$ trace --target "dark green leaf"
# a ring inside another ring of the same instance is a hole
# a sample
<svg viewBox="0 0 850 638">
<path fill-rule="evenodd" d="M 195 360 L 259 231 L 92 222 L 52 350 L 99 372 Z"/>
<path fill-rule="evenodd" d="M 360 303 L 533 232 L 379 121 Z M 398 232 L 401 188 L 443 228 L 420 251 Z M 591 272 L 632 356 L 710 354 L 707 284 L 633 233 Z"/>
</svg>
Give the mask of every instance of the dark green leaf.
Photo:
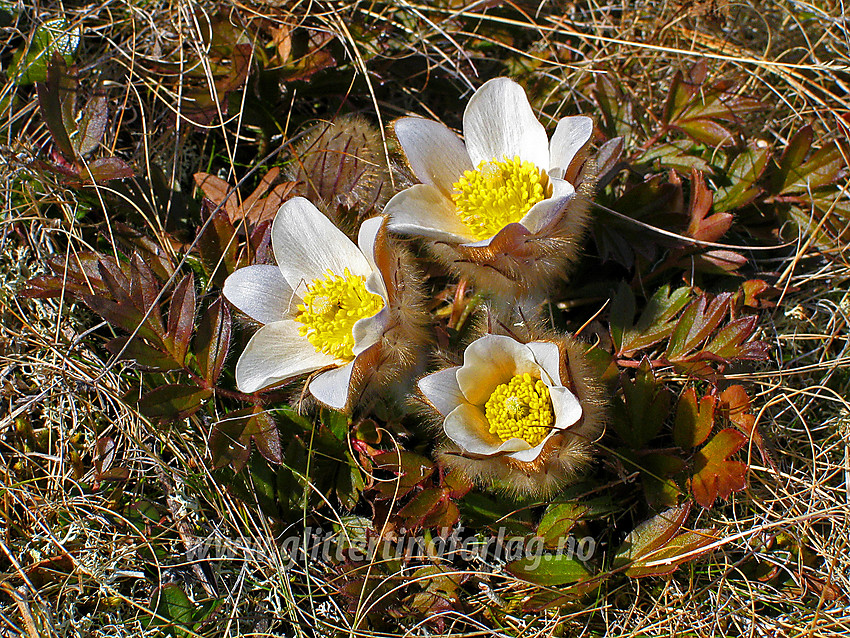
<svg viewBox="0 0 850 638">
<path fill-rule="evenodd" d="M 139 409 L 142 413 L 150 418 L 164 422 L 178 420 L 194 413 L 201 407 L 203 401 L 213 395 L 211 390 L 188 385 L 173 384 L 158 387 L 148 392 L 140 398 L 138 405 Z"/>
<path fill-rule="evenodd" d="M 237 262 L 238 243 L 236 230 L 229 220 L 226 210 L 222 206 L 211 217 L 198 240 L 198 246 L 202 262 L 207 274 L 216 286 L 222 286 L 225 278 L 235 270 Z"/>
<path fill-rule="evenodd" d="M 120 361 L 132 361 L 142 369 L 161 371 L 177 370 L 183 368 L 182 363 L 175 360 L 172 356 L 145 342 L 138 336 L 132 338 L 125 336 L 110 340 L 106 345 L 107 350 L 112 354 L 118 356 Z"/>
<path fill-rule="evenodd" d="M 541 556 L 525 557 L 508 563 L 504 568 L 507 572 L 520 579 L 540 585 L 552 587 L 577 582 L 589 577 L 590 573 L 584 563 L 577 558 L 566 554 L 545 554 Z"/>
<path fill-rule="evenodd" d="M 176 582 L 156 588 L 152 596 L 151 607 L 154 611 L 155 616 L 151 618 L 150 624 L 155 626 L 162 627 L 169 635 L 182 637 L 190 635 L 188 629 L 194 618 L 195 612 L 195 605 L 190 600 L 181 587 Z"/>
<path fill-rule="evenodd" d="M 210 433 L 209 444 L 213 465 L 217 469 L 230 464 L 237 473 L 243 469 L 249 458 L 252 439 L 260 453 L 270 463 L 278 465 L 283 461 L 279 435 L 276 424 L 269 414 L 261 408 L 255 407 L 228 413 L 225 418 L 215 423 Z"/>
<path fill-rule="evenodd" d="M 633 450 L 641 450 L 658 434 L 669 412 L 670 393 L 662 384 L 657 381 L 649 365 L 643 365 L 638 369 L 634 382 L 624 377 L 622 382 L 623 398 L 614 401 L 614 428 L 626 444 Z"/>
<path fill-rule="evenodd" d="M 563 545 L 563 541 L 568 537 L 570 531 L 575 525 L 590 509 L 586 504 L 574 503 L 560 503 L 549 505 L 538 526 L 536 534 L 543 539 L 547 547 L 553 549 Z"/>
<path fill-rule="evenodd" d="M 673 360 L 680 358 L 701 344 L 719 325 L 728 309 L 728 304 L 731 297 L 731 293 L 722 293 L 709 302 L 705 294 L 692 302 L 681 316 L 671 336 L 666 352 L 667 359 Z"/>
<path fill-rule="evenodd" d="M 193 345 L 197 363 L 202 376 L 210 383 L 215 383 L 221 373 L 228 351 L 231 334 L 231 322 L 229 309 L 220 296 L 205 312 L 198 326 Z"/>
<path fill-rule="evenodd" d="M 716 190 L 714 198 L 714 212 L 723 212 L 742 207 L 749 203 L 761 192 L 761 188 L 756 185 L 767 165 L 767 161 L 770 156 L 770 148 L 766 145 L 760 146 L 751 143 L 746 150 L 736 157 L 727 171 L 727 175 L 731 183 L 729 186 Z"/>
<path fill-rule="evenodd" d="M 696 447 L 701 444 L 708 438 L 713 426 L 717 398 L 713 395 L 707 395 L 701 398 L 698 403 L 694 388 L 690 388 L 679 398 L 674 429 L 674 439 L 677 445 L 686 450 Z"/>
</svg>

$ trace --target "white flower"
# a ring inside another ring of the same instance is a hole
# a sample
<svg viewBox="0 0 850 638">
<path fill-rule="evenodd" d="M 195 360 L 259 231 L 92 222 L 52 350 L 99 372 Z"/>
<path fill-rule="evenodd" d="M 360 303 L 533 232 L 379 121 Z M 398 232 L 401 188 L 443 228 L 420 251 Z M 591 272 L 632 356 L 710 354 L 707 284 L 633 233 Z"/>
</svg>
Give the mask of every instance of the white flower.
<svg viewBox="0 0 850 638">
<path fill-rule="evenodd" d="M 383 217 L 368 219 L 360 228 L 357 247 L 307 199 L 296 197 L 282 204 L 272 225 L 271 240 L 277 265 L 252 265 L 236 271 L 225 280 L 223 294 L 233 305 L 263 325 L 251 339 L 236 364 L 236 383 L 241 391 L 251 393 L 298 375 L 326 368 L 309 383 L 309 392 L 324 405 L 341 410 L 348 406 L 352 379 L 360 368 L 372 366 L 388 321 L 388 290 L 377 262 L 382 255 Z"/>
<path fill-rule="evenodd" d="M 553 436 L 567 430 L 579 422 L 584 413 L 576 395 L 561 381 L 561 356 L 558 345 L 552 342 L 533 342 L 524 344 L 508 336 L 487 334 L 466 347 L 463 365 L 444 369 L 420 379 L 419 388 L 427 400 L 442 416 L 444 433 L 460 448 L 462 454 L 478 457 L 500 456 L 527 463 L 536 461 Z"/>
<path fill-rule="evenodd" d="M 402 191 L 389 201 L 384 211 L 390 218 L 389 228 L 397 232 L 470 248 L 488 247 L 495 243 L 501 249 L 516 247 L 521 236 L 547 233 L 550 226 L 555 225 L 576 194 L 574 186 L 564 179 L 572 162 L 589 141 L 593 131 L 593 120 L 585 116 L 566 117 L 560 120 L 550 142 L 544 128 L 534 115 L 523 89 L 509 78 L 496 78 L 485 83 L 470 99 L 463 116 L 464 142 L 442 123 L 414 117 L 402 118 L 395 123 L 395 133 L 415 175 L 422 183 Z"/>
</svg>

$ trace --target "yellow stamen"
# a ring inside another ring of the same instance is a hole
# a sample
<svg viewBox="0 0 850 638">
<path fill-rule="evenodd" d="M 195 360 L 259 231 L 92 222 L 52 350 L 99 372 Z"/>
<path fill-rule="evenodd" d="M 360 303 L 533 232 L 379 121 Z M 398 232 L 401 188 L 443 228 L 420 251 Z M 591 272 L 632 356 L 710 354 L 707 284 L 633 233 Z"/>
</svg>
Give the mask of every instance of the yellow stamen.
<svg viewBox="0 0 850 638">
<path fill-rule="evenodd" d="M 468 171 L 454 184 L 452 198 L 455 203 L 458 216 L 478 240 L 493 236 L 507 224 L 517 222 L 537 203 L 552 196 L 553 188 L 546 173 L 530 161 L 522 161 L 518 156 L 504 161 L 481 162 L 476 170 Z"/>
<path fill-rule="evenodd" d="M 339 359 L 353 359 L 354 338 L 352 332 L 354 324 L 362 318 L 373 316 L 382 309 L 384 303 L 382 298 L 366 290 L 364 277 L 351 274 L 347 267 L 343 276 L 334 274 L 329 269 L 325 278 L 317 278 L 307 286 L 307 292 L 303 298 L 304 303 L 298 306 L 298 312 L 294 320 L 305 325 L 299 326 L 299 333 L 307 338 L 317 351 L 325 353 Z"/>
<path fill-rule="evenodd" d="M 554 411 L 548 388 L 542 380 L 533 378 L 528 372 L 514 377 L 509 381 L 496 387 L 485 405 L 485 414 L 490 426 L 489 431 L 495 434 L 503 441 L 513 438 L 519 438 L 534 446 L 541 442 L 550 432 L 554 425 Z"/>
</svg>

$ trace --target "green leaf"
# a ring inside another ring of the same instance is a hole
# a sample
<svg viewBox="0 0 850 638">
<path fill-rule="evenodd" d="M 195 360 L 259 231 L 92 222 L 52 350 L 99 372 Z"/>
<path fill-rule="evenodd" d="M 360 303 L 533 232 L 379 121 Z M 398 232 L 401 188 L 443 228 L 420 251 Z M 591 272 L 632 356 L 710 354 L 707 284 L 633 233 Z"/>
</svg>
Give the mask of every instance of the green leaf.
<svg viewBox="0 0 850 638">
<path fill-rule="evenodd" d="M 590 509 L 587 505 L 580 503 L 557 503 L 549 506 L 543 516 L 537 528 L 537 536 L 543 538 L 546 546 L 553 549 L 562 546 L 563 540 L 568 537 L 570 531 L 575 525 Z"/>
<path fill-rule="evenodd" d="M 259 406 L 229 413 L 213 426 L 209 439 L 209 447 L 215 470 L 230 464 L 237 473 L 243 469 L 249 458 L 252 440 L 262 456 L 271 464 L 278 465 L 282 462 L 282 454 L 279 433 L 275 422 L 268 413 Z"/>
<path fill-rule="evenodd" d="M 701 344 L 719 325 L 728 309 L 729 301 L 731 297 L 731 293 L 722 293 L 709 302 L 707 296 L 703 295 L 691 303 L 679 319 L 668 344 L 665 355 L 670 361 L 680 358 Z"/>
<path fill-rule="evenodd" d="M 581 581 L 589 577 L 590 573 L 585 564 L 575 557 L 567 554 L 545 554 L 541 556 L 526 557 L 507 563 L 504 568 L 507 572 L 520 579 L 539 585 L 552 587 Z"/>
<path fill-rule="evenodd" d="M 8 70 L 8 76 L 17 84 L 22 86 L 45 81 L 48 75 L 48 64 L 55 55 L 60 56 L 66 65 L 70 66 L 74 61 L 73 56 L 77 49 L 81 38 L 82 30 L 80 26 L 72 28 L 64 19 L 56 19 L 45 22 L 36 28 L 29 46 L 16 50 Z"/>
<path fill-rule="evenodd" d="M 770 148 L 766 145 L 761 147 L 751 142 L 747 149 L 736 157 L 727 171 L 727 175 L 731 183 L 729 186 L 717 189 L 714 196 L 714 211 L 719 213 L 743 207 L 752 201 L 762 190 L 757 184 L 765 170 L 770 153 Z"/>
<path fill-rule="evenodd" d="M 231 335 L 231 327 L 230 310 L 220 296 L 205 312 L 198 326 L 193 345 L 197 364 L 201 374 L 208 382 L 215 383 L 221 373 L 228 351 Z"/>
<path fill-rule="evenodd" d="M 621 283 L 612 301 L 611 330 L 617 356 L 631 356 L 636 352 L 658 343 L 671 334 L 676 324 L 674 317 L 689 301 L 691 293 L 689 287 L 682 287 L 670 292 L 669 286 L 665 285 L 658 289 L 648 301 L 637 323 L 632 327 L 635 303 L 633 293 L 628 285 Z"/>
<path fill-rule="evenodd" d="M 626 444 L 633 450 L 641 450 L 658 434 L 669 412 L 670 393 L 662 384 L 657 381 L 649 365 L 643 365 L 638 369 L 634 382 L 624 377 L 622 382 L 623 398 L 615 400 L 613 405 L 615 417 L 613 421 L 614 428 Z"/>
<path fill-rule="evenodd" d="M 139 410 L 148 417 L 163 422 L 177 420 L 187 417 L 200 409 L 203 401 L 213 395 L 211 390 L 188 385 L 172 384 L 158 387 L 148 392 L 142 396 L 138 403 Z"/>
<path fill-rule="evenodd" d="M 190 600 L 181 587 L 176 582 L 156 588 L 152 596 L 151 606 L 154 610 L 155 616 L 150 619 L 150 625 L 161 627 L 171 636 L 189 636 L 188 626 L 194 621 L 195 611 L 195 605 Z"/>
<path fill-rule="evenodd" d="M 695 388 L 688 388 L 679 399 L 674 428 L 674 439 L 677 445 L 685 450 L 697 447 L 707 439 L 713 427 L 717 398 L 713 395 L 706 395 L 697 402 Z"/>
<path fill-rule="evenodd" d="M 120 355 L 119 361 L 132 361 L 142 369 L 161 371 L 177 370 L 183 368 L 182 363 L 178 362 L 169 354 L 145 342 L 138 336 L 132 338 L 125 336 L 110 340 L 105 347 L 113 355 Z"/>
<path fill-rule="evenodd" d="M 778 194 L 784 191 L 787 186 L 794 183 L 796 176 L 796 169 L 801 166 L 813 143 L 814 132 L 811 125 L 806 125 L 797 132 L 789 141 L 778 163 L 778 168 L 771 176 L 770 184 L 771 192 Z"/>
</svg>

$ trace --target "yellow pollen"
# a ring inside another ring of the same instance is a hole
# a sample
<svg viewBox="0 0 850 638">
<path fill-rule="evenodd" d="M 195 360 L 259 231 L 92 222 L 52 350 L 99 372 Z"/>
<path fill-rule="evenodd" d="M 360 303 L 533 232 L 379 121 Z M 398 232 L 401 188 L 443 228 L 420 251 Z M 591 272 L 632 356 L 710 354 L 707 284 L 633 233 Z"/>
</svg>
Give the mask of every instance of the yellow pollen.
<svg viewBox="0 0 850 638">
<path fill-rule="evenodd" d="M 514 377 L 508 382 L 497 386 L 485 404 L 485 414 L 490 426 L 489 431 L 495 434 L 503 441 L 513 438 L 519 438 L 534 446 L 541 442 L 550 432 L 554 425 L 554 411 L 548 388 L 542 380 L 533 378 L 528 372 Z"/>
<path fill-rule="evenodd" d="M 381 310 L 384 304 L 383 298 L 366 290 L 364 277 L 351 274 L 347 267 L 343 276 L 334 274 L 329 269 L 325 278 L 317 278 L 307 286 L 307 292 L 303 298 L 303 304 L 299 305 L 295 320 L 303 325 L 299 327 L 299 334 L 307 338 L 317 351 L 325 353 L 339 359 L 353 359 L 354 338 L 352 332 L 354 324 L 360 319 L 372 316 Z"/>
<path fill-rule="evenodd" d="M 517 157 L 501 161 L 481 162 L 475 170 L 465 171 L 462 177 L 454 183 L 452 197 L 459 217 L 478 240 L 485 239 L 494 235 L 508 224 L 518 222 L 537 203 L 552 196 L 553 188 L 546 173 L 530 161 L 522 161 Z"/>
</svg>

